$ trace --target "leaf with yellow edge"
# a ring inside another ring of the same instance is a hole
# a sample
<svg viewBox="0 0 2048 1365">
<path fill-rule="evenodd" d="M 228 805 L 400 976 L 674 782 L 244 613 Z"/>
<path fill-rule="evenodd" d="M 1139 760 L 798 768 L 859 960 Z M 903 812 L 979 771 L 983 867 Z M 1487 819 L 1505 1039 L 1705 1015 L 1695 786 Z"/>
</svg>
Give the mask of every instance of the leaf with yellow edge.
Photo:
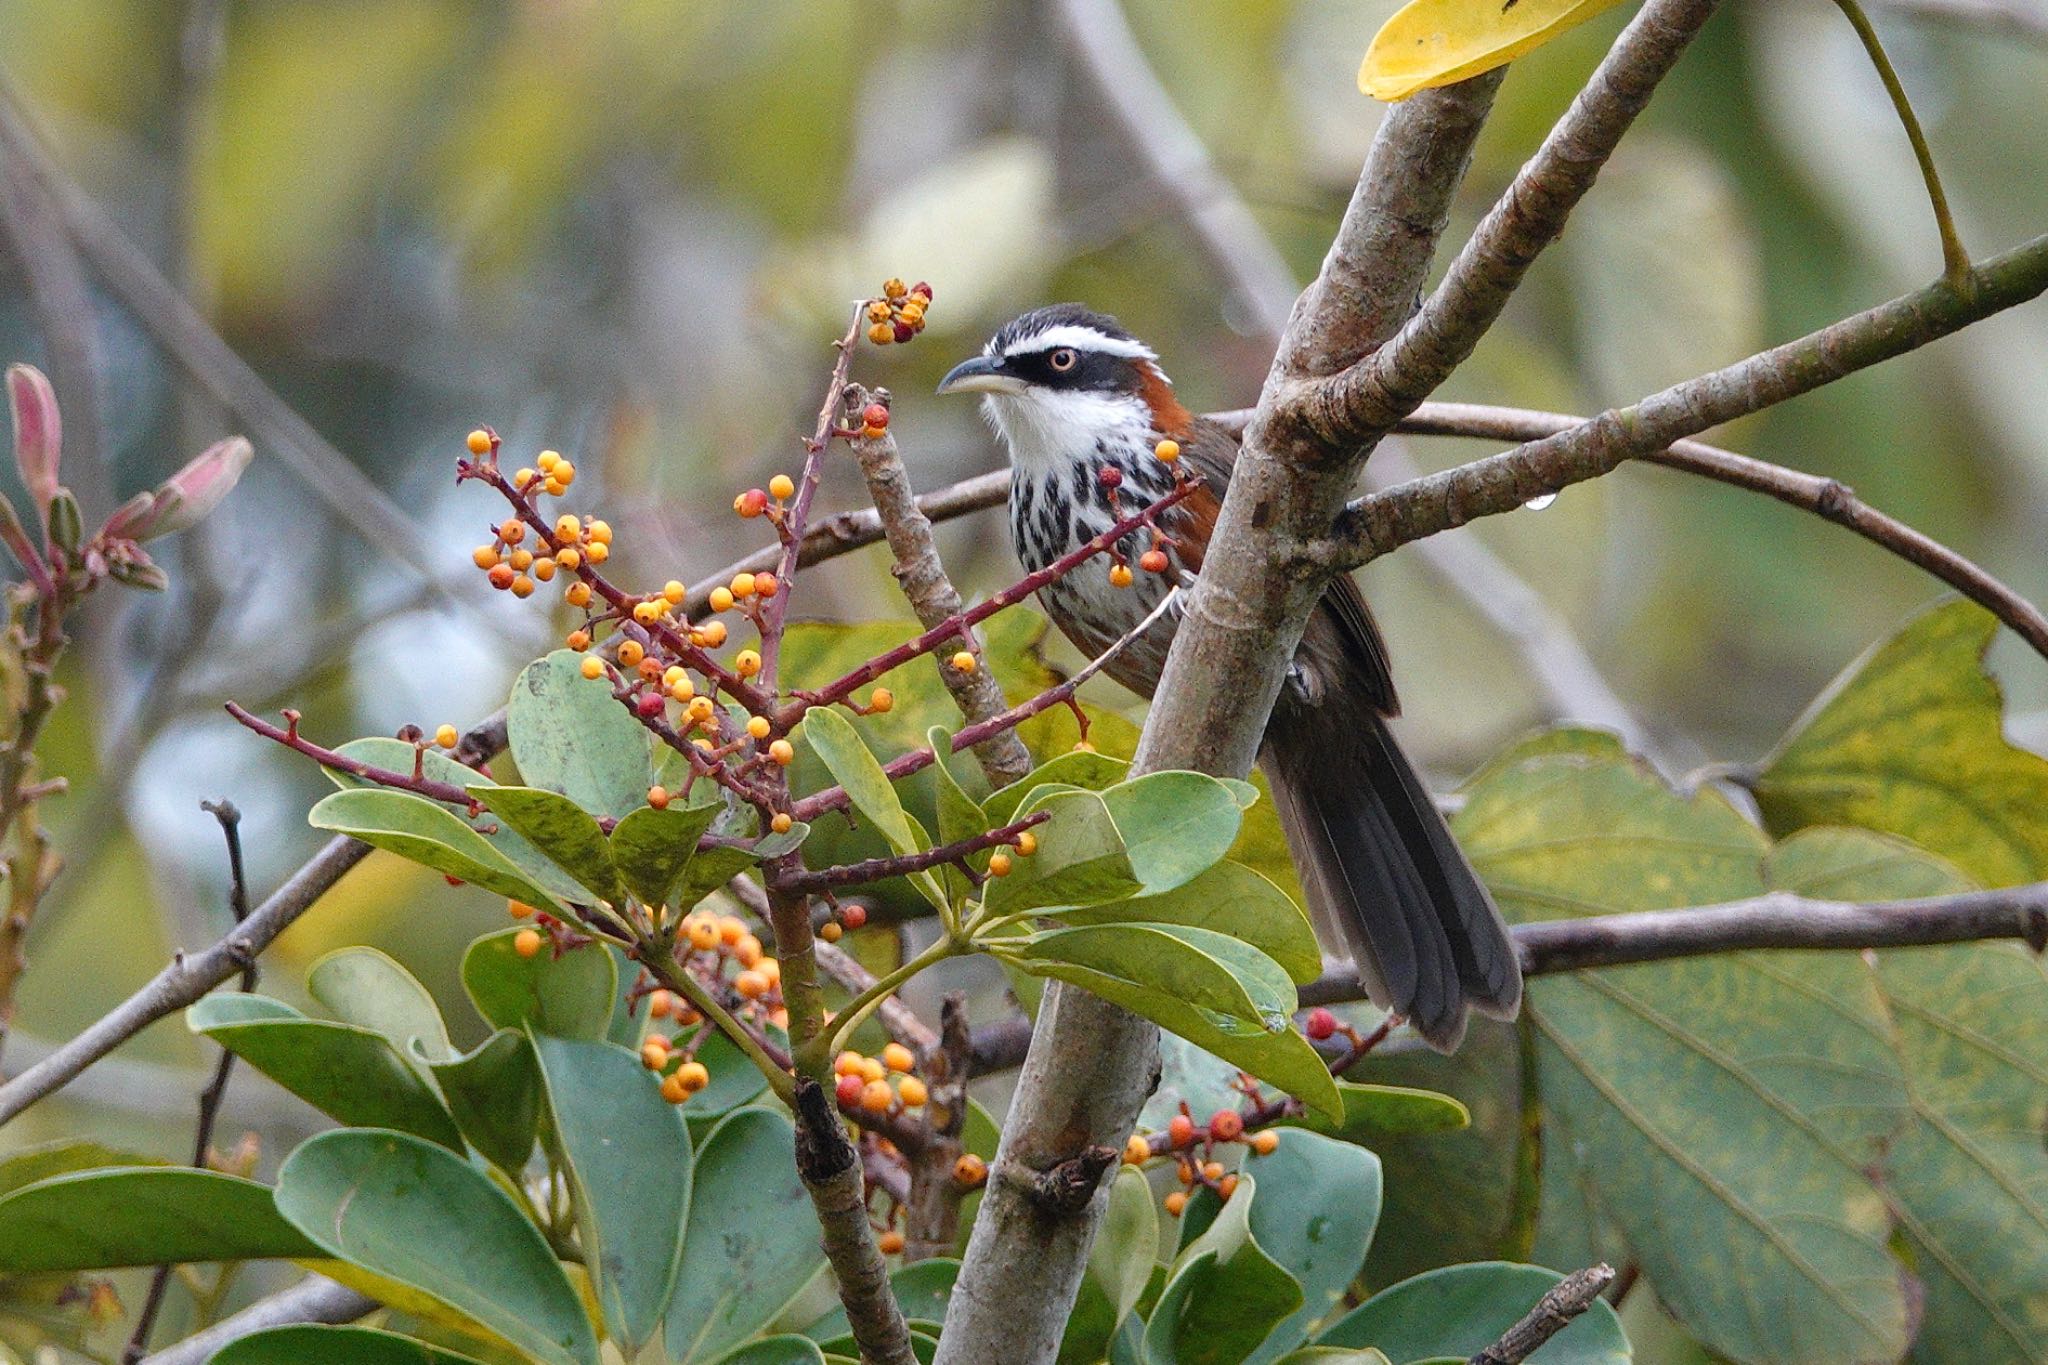
<svg viewBox="0 0 2048 1365">
<path fill-rule="evenodd" d="M 1618 4 L 1622 0 L 1412 0 L 1388 19 L 1372 40 L 1358 77 L 1361 92 L 1384 101 L 1400 101 L 1423 89 L 1454 83 L 1504 65 Z"/>
</svg>

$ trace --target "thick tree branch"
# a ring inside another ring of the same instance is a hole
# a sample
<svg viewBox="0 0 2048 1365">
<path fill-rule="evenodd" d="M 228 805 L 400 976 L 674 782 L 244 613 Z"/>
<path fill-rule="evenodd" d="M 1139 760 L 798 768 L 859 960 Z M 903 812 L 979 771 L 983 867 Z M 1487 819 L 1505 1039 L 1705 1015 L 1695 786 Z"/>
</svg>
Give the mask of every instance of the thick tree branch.
<svg viewBox="0 0 2048 1365">
<path fill-rule="evenodd" d="M 1369 495 L 1346 509 L 1334 538 L 1309 553 L 1334 568 L 1353 568 L 1405 543 L 1522 506 L 1531 499 L 1607 473 L 1627 460 L 1644 457 L 1738 417 L 1762 410 L 1938 340 L 1968 325 L 2048 292 L 2048 234 L 1976 265 L 1971 289 L 1960 293 L 1940 281 L 1797 339 L 1513 450 Z"/>
<path fill-rule="evenodd" d="M 1840 525 L 1922 569 L 1990 610 L 2041 654 L 2048 659 L 2048 615 L 1977 564 L 1922 533 L 1861 501 L 1849 486 L 1831 478 L 1805 473 L 1696 441 L 1685 440 L 1640 457 L 1644 461 L 1757 492 Z M 1396 429 L 1420 434 L 1481 437 L 1517 441 L 1532 441 L 1583 426 L 1588 419 L 1571 415 L 1477 404 L 1431 402 L 1423 404 Z"/>
<path fill-rule="evenodd" d="M 797 1167 L 811 1195 L 824 1231 L 825 1250 L 863 1360 L 879 1365 L 917 1365 L 906 1323 L 889 1284 L 888 1268 L 869 1226 L 862 1166 L 827 1093 L 812 1077 L 798 1077 L 795 1106 Z"/>
<path fill-rule="evenodd" d="M 939 1365 L 996 1360 L 1038 1362 L 1054 1359 L 1100 1212 L 1101 1194 L 1057 1208 L 1030 1196 L 1037 1178 L 1121 1145 L 1156 1077 L 1157 1029 L 1079 989 L 1049 987 L 940 1341 Z M 1361 461 L 1298 444 L 1278 453 L 1266 439 L 1263 409 L 1242 455 L 1138 752 L 1136 772 L 1185 767 L 1236 777 L 1247 771 L 1287 660 L 1322 586 L 1319 574 L 1277 574 L 1262 546 L 1273 526 L 1325 527 L 1338 510 Z M 1295 309 L 1261 409 L 1306 374 L 1333 373 L 1389 334 L 1409 312 L 1500 78 L 1496 74 L 1422 94 L 1388 113 L 1320 278 Z"/>
</svg>

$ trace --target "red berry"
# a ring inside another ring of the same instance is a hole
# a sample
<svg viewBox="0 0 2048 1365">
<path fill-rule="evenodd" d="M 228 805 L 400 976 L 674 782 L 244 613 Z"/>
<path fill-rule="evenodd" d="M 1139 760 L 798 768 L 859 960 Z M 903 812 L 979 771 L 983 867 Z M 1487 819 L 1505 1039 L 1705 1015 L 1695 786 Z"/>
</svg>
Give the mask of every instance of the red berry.
<svg viewBox="0 0 2048 1365">
<path fill-rule="evenodd" d="M 1124 480 L 1120 469 L 1112 465 L 1105 465 L 1098 470 L 1098 481 L 1102 487 L 1112 489 L 1119 488 Z"/>
<path fill-rule="evenodd" d="M 863 927 L 867 921 L 868 913 L 865 906 L 856 903 L 844 906 L 839 912 L 839 922 L 848 930 L 857 930 Z"/>
<path fill-rule="evenodd" d="M 1175 1148 L 1183 1148 L 1191 1145 L 1195 1137 L 1195 1127 L 1192 1120 L 1187 1115 L 1177 1114 L 1170 1121 L 1167 1132 L 1171 1146 Z"/>
<path fill-rule="evenodd" d="M 843 1074 L 838 1077 L 835 1086 L 835 1096 L 838 1104 L 843 1107 L 859 1105 L 865 1085 L 863 1078 L 857 1072 L 852 1074 Z"/>
<path fill-rule="evenodd" d="M 909 292 L 913 295 L 920 296 L 928 302 L 934 297 L 933 287 L 928 282 L 920 281 L 912 285 Z"/>
<path fill-rule="evenodd" d="M 893 332 L 894 340 L 899 343 L 906 343 L 915 335 L 916 329 L 912 324 L 902 321 L 898 321 L 893 324 Z"/>
<path fill-rule="evenodd" d="M 1233 1109 L 1219 1109 L 1212 1117 L 1209 1124 L 1209 1134 L 1213 1140 L 1221 1142 L 1234 1142 L 1242 1135 L 1244 1126 L 1241 1114 Z"/>
<path fill-rule="evenodd" d="M 637 711 L 642 717 L 651 718 L 661 714 L 664 708 L 664 701 L 661 693 L 649 691 L 641 694 L 636 704 Z"/>
<path fill-rule="evenodd" d="M 1149 573 L 1164 573 L 1168 567 L 1168 556 L 1162 551 L 1155 548 L 1144 553 L 1140 558 L 1140 567 Z"/>
<path fill-rule="evenodd" d="M 1321 1041 L 1328 1039 L 1336 1032 L 1338 1022 L 1333 1013 L 1326 1008 L 1316 1007 L 1309 1012 L 1305 1020 L 1304 1031 L 1310 1040 Z"/>
<path fill-rule="evenodd" d="M 889 409 L 881 403 L 870 403 L 863 409 L 862 418 L 865 425 L 886 429 L 890 419 Z"/>
<path fill-rule="evenodd" d="M 735 512 L 742 517 L 751 519 L 760 516 L 766 510 L 769 501 L 767 493 L 761 489 L 755 488 L 746 490 L 737 496 L 733 504 Z"/>
</svg>

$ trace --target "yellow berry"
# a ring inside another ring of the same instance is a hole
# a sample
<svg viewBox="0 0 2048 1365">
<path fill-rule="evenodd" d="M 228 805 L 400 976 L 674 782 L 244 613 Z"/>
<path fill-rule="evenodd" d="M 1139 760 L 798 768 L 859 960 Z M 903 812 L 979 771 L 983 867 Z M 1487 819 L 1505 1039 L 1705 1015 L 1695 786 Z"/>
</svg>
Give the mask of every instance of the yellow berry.
<svg viewBox="0 0 2048 1365">
<path fill-rule="evenodd" d="M 494 546 L 484 545 L 476 548 L 473 552 L 473 561 L 477 568 L 487 571 L 497 566 L 501 558 L 499 551 Z"/>
<path fill-rule="evenodd" d="M 868 337 L 873 344 L 882 345 L 889 344 L 893 339 L 894 334 L 893 329 L 890 325 L 884 322 L 877 322 L 868 329 Z"/>
<path fill-rule="evenodd" d="M 870 1081 L 863 1089 L 860 1098 L 860 1107 L 868 1112 L 877 1113 L 886 1112 L 894 1103 L 895 1095 L 885 1080 Z"/>
<path fill-rule="evenodd" d="M 1280 1142 L 1280 1134 L 1274 1130 L 1268 1129 L 1255 1133 L 1249 1140 L 1252 1150 L 1259 1156 L 1271 1155 L 1277 1148 Z"/>
<path fill-rule="evenodd" d="M 1125 588 L 1130 586 L 1133 580 L 1133 574 L 1127 565 L 1119 563 L 1111 566 L 1109 572 L 1109 580 L 1112 586 L 1118 588 Z"/>
<path fill-rule="evenodd" d="M 735 598 L 732 591 L 723 585 L 712 589 L 708 596 L 708 604 L 711 611 L 715 613 L 727 611 L 733 607 Z"/>
<path fill-rule="evenodd" d="M 1177 1218 L 1181 1216 L 1187 1203 L 1187 1195 L 1185 1191 L 1179 1190 L 1173 1190 L 1165 1197 L 1164 1204 L 1165 1210 L 1169 1216 Z"/>
<path fill-rule="evenodd" d="M 679 1071 L 663 1078 L 659 1085 L 659 1093 L 663 1100 L 672 1104 L 683 1104 L 689 1097 L 690 1093 L 684 1085 Z"/>
<path fill-rule="evenodd" d="M 716 705 L 710 696 L 696 696 L 689 702 L 687 713 L 691 721 L 702 724 L 710 720 L 716 713 Z"/>
<path fill-rule="evenodd" d="M 680 580 L 669 580 L 664 585 L 662 592 L 663 598 L 672 606 L 681 605 L 687 594 L 685 585 Z"/>
<path fill-rule="evenodd" d="M 508 546 L 515 545 L 524 539 L 526 528 L 523 522 L 516 518 L 508 518 L 498 526 L 498 538 Z"/>
<path fill-rule="evenodd" d="M 596 657 L 592 656 L 584 659 L 579 667 L 582 675 L 585 679 L 595 680 L 601 678 L 605 671 L 602 661 Z"/>
<path fill-rule="evenodd" d="M 870 322 L 882 322 L 888 320 L 891 315 L 891 309 L 889 303 L 878 299 L 870 302 L 866 309 L 866 316 Z"/>
<path fill-rule="evenodd" d="M 483 429 L 477 429 L 469 432 L 466 438 L 466 446 L 472 454 L 482 456 L 491 450 L 493 442 L 490 433 Z"/>
<path fill-rule="evenodd" d="M 555 540 L 561 544 L 577 544 L 581 537 L 581 524 L 579 519 L 570 513 L 560 516 L 555 524 L 553 534 Z"/>
<path fill-rule="evenodd" d="M 950 665 L 955 671 L 963 673 L 971 673 L 977 668 L 977 661 L 975 655 L 969 651 L 963 650 L 956 653 L 950 658 Z"/>
<path fill-rule="evenodd" d="M 769 747 L 769 755 L 776 764 L 786 767 L 792 763 L 794 758 L 794 748 L 787 739 L 777 739 Z"/>
<path fill-rule="evenodd" d="M 700 951 L 710 951 L 716 949 L 720 943 L 716 922 L 710 916 L 698 915 L 690 918 L 685 927 L 688 939 L 693 949 Z"/>
<path fill-rule="evenodd" d="M 507 557 L 507 561 L 515 571 L 523 572 L 529 568 L 534 561 L 534 555 L 529 549 L 520 548 L 512 551 Z"/>
<path fill-rule="evenodd" d="M 978 1188 L 986 1182 L 988 1171 L 985 1161 L 978 1155 L 971 1153 L 964 1153 L 956 1160 L 953 1170 L 954 1178 L 957 1183 L 968 1189 Z"/>
<path fill-rule="evenodd" d="M 523 467 L 516 471 L 513 477 L 513 484 L 516 490 L 523 492 L 538 476 L 535 470 Z"/>
<path fill-rule="evenodd" d="M 842 926 L 835 921 L 828 921 L 818 930 L 818 936 L 828 943 L 837 943 L 843 935 Z"/>
<path fill-rule="evenodd" d="M 923 1081 L 913 1076 L 906 1076 L 899 1082 L 899 1094 L 904 1106 L 912 1108 L 920 1107 L 927 1102 L 929 1089 Z"/>
<path fill-rule="evenodd" d="M 862 1057 L 860 1064 L 860 1074 L 864 1080 L 870 1083 L 882 1082 L 886 1072 L 884 1065 L 879 1059 L 871 1057 Z"/>
<path fill-rule="evenodd" d="M 541 582 L 551 581 L 556 574 L 558 564 L 551 558 L 542 557 L 534 560 L 531 567 L 532 576 Z"/>
<path fill-rule="evenodd" d="M 688 1093 L 694 1093 L 703 1089 L 709 1084 L 710 1076 L 708 1069 L 703 1063 L 693 1060 L 682 1064 L 675 1074 L 683 1089 Z"/>
<path fill-rule="evenodd" d="M 670 1053 L 670 1046 L 665 1036 L 653 1035 L 643 1041 L 640 1054 L 643 1065 L 650 1070 L 657 1070 L 666 1064 Z"/>
<path fill-rule="evenodd" d="M 787 833 L 793 824 L 793 817 L 787 812 L 778 812 L 771 818 L 771 830 L 775 833 Z"/>
<path fill-rule="evenodd" d="M 843 1050 L 834 1058 L 833 1073 L 838 1076 L 857 1075 L 861 1073 L 863 1060 L 862 1054 L 851 1050 Z"/>
<path fill-rule="evenodd" d="M 515 936 L 513 943 L 515 953 L 522 958 L 532 958 L 539 952 L 542 945 L 542 935 L 536 930 L 530 928 L 520 930 Z"/>
<path fill-rule="evenodd" d="M 612 529 L 603 519 L 595 519 L 590 521 L 586 529 L 587 539 L 594 544 L 611 544 L 613 537 Z"/>
<path fill-rule="evenodd" d="M 586 548 L 584 553 L 592 565 L 602 564 L 609 558 L 609 544 L 605 542 L 592 542 Z"/>
<path fill-rule="evenodd" d="M 1164 439 L 1156 444 L 1154 452 L 1156 458 L 1162 462 L 1170 464 L 1178 460 L 1182 451 L 1177 441 L 1170 439 Z"/>
<path fill-rule="evenodd" d="M 1036 852 L 1038 845 L 1037 837 L 1031 830 L 1021 832 L 1017 837 L 1016 852 L 1019 856 L 1030 856 Z"/>
<path fill-rule="evenodd" d="M 617 652 L 618 661 L 623 667 L 636 668 L 645 655 L 645 648 L 637 641 L 628 639 L 620 643 Z"/>
<path fill-rule="evenodd" d="M 648 1000 L 649 1013 L 651 1018 L 667 1018 L 671 1013 L 675 998 L 671 992 L 665 989 L 658 989 L 650 993 Z"/>
<path fill-rule="evenodd" d="M 767 718 L 762 716 L 754 716 L 748 720 L 746 728 L 750 737 L 758 741 L 768 738 L 772 728 L 771 724 Z"/>
<path fill-rule="evenodd" d="M 1151 1159 L 1152 1154 L 1149 1140 L 1141 1134 L 1134 1133 L 1127 1140 L 1123 1156 L 1123 1162 L 1133 1165 L 1142 1165 Z"/>
<path fill-rule="evenodd" d="M 743 970 L 734 979 L 734 989 L 745 999 L 757 999 L 769 992 L 769 983 L 761 973 L 751 970 Z"/>
<path fill-rule="evenodd" d="M 893 692 L 885 687 L 876 687 L 871 693 L 868 704 L 871 711 L 878 714 L 885 714 L 893 709 L 894 699 Z"/>
<path fill-rule="evenodd" d="M 544 472 L 552 473 L 562 459 L 558 451 L 547 449 L 540 452 L 536 458 L 536 465 Z"/>
<path fill-rule="evenodd" d="M 1012 871 L 1012 859 L 1008 853 L 1000 849 L 991 854 L 987 868 L 988 875 L 992 877 L 1005 877 Z"/>
<path fill-rule="evenodd" d="M 762 665 L 761 657 L 757 651 L 749 649 L 740 651 L 734 658 L 734 670 L 741 678 L 750 678 L 759 673 Z"/>
<path fill-rule="evenodd" d="M 742 572 L 734 576 L 730 584 L 730 590 L 733 597 L 742 600 L 754 595 L 756 588 L 755 574 L 748 572 Z"/>
<path fill-rule="evenodd" d="M 684 667 L 680 665 L 670 665 L 663 671 L 661 679 L 663 686 L 672 689 L 678 684 L 687 680 L 687 673 Z"/>
<path fill-rule="evenodd" d="M 515 577 L 511 585 L 511 591 L 515 597 L 524 598 L 531 596 L 536 589 L 533 579 L 521 573 Z"/>
<path fill-rule="evenodd" d="M 646 799 L 649 806 L 656 810 L 663 810 L 670 804 L 670 795 L 664 787 L 659 785 L 654 785 L 649 788 Z"/>
<path fill-rule="evenodd" d="M 908 285 L 900 278 L 893 277 L 886 281 L 883 287 L 884 296 L 893 302 L 903 300 L 909 293 Z"/>
<path fill-rule="evenodd" d="M 444 723 L 438 727 L 435 733 L 435 743 L 440 747 L 446 749 L 453 749 L 459 741 L 459 732 L 454 725 Z"/>
<path fill-rule="evenodd" d="M 535 907 L 515 899 L 508 899 L 507 904 L 508 913 L 515 919 L 523 919 L 531 917 L 535 912 Z"/>
<path fill-rule="evenodd" d="M 788 476 L 784 474 L 778 474 L 771 479 L 768 486 L 768 490 L 773 497 L 779 500 L 785 500 L 793 496 L 795 491 L 794 481 Z"/>
<path fill-rule="evenodd" d="M 728 630 L 724 622 L 710 621 L 702 629 L 703 643 L 710 648 L 716 649 L 724 644 L 728 636 Z"/>
<path fill-rule="evenodd" d="M 583 557 L 581 552 L 571 546 L 558 551 L 556 558 L 558 565 L 565 570 L 574 571 L 580 567 Z M 584 600 L 588 600 L 589 590 L 587 585 L 578 585 L 584 587 Z"/>
<path fill-rule="evenodd" d="M 576 473 L 573 465 L 566 460 L 562 460 L 550 474 L 549 483 L 558 484 L 565 488 L 573 483 Z"/>
</svg>

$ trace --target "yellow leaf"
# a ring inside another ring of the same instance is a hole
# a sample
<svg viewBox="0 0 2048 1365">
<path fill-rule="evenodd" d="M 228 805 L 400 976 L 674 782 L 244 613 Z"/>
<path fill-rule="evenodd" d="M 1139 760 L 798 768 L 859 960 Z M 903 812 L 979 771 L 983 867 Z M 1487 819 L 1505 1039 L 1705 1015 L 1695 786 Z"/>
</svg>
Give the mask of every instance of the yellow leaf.
<svg viewBox="0 0 2048 1365">
<path fill-rule="evenodd" d="M 1507 63 L 1618 4 L 1622 0 L 1413 0 L 1389 18 L 1372 41 L 1359 73 L 1359 88 L 1368 95 L 1387 102 L 1400 101 L 1420 90 L 1463 80 Z"/>
</svg>

